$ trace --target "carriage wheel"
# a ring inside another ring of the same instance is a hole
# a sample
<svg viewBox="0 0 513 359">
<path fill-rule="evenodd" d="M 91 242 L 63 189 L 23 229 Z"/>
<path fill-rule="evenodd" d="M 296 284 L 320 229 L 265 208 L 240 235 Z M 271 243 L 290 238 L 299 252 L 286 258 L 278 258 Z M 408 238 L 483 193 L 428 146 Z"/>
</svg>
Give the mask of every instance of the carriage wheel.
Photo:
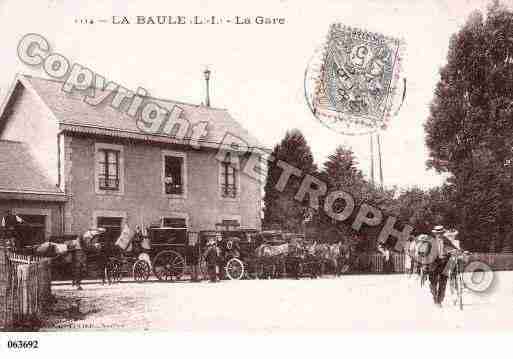
<svg viewBox="0 0 513 359">
<path fill-rule="evenodd" d="M 232 280 L 239 280 L 243 278 L 244 274 L 244 265 L 242 261 L 236 258 L 231 258 L 227 263 L 225 269 L 226 275 Z"/>
<path fill-rule="evenodd" d="M 134 264 L 132 269 L 133 275 L 134 280 L 143 282 L 147 281 L 150 275 L 150 265 L 144 260 L 138 259 Z"/>
<path fill-rule="evenodd" d="M 174 251 L 170 250 L 171 251 L 163 251 L 157 254 L 155 258 L 153 263 L 153 267 L 154 273 L 158 280 L 165 281 L 173 280 L 173 278 L 179 279 L 184 273 L 185 269 L 185 261 L 184 257 L 180 254 Z"/>
<path fill-rule="evenodd" d="M 122 263 L 117 259 L 113 258 L 109 259 L 109 260 L 105 269 L 106 273 L 107 279 L 109 279 L 111 283 L 117 283 L 121 281 L 122 277 Z"/>
</svg>

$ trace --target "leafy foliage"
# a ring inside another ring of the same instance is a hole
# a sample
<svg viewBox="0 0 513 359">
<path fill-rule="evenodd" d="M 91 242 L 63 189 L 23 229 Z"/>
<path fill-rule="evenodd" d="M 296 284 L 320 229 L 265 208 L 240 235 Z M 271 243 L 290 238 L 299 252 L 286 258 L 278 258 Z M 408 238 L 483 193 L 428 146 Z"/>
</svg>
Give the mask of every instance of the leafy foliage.
<svg viewBox="0 0 513 359">
<path fill-rule="evenodd" d="M 354 231 L 351 226 L 357 215 L 360 205 L 364 203 L 380 209 L 385 213 L 391 213 L 396 203 L 394 198 L 395 190 L 384 190 L 373 185 L 365 179 L 362 173 L 358 168 L 358 163 L 352 150 L 339 146 L 332 155 L 328 156 L 327 160 L 324 164 L 320 177 L 327 185 L 328 189 L 328 193 L 341 190 L 349 194 L 353 197 L 355 204 L 355 208 L 349 218 L 344 221 L 336 221 L 327 215 L 325 211 L 321 211 L 319 222 L 319 232 L 323 239 L 330 242 L 336 242 L 342 239 L 347 240 L 353 244 L 357 252 L 371 251 L 375 250 L 376 246 L 375 240 L 377 239 L 381 226 L 369 227 L 365 226 L 358 232 Z M 333 205 L 333 211 L 336 213 L 342 212 L 346 205 L 345 200 L 339 199 Z"/>
<path fill-rule="evenodd" d="M 440 71 L 440 79 L 435 90 L 429 118 L 425 124 L 426 142 L 429 152 L 428 167 L 451 174 L 446 189 L 452 193 L 451 199 L 459 215 L 451 214 L 451 220 L 458 220 L 463 239 L 469 249 L 480 251 L 500 251 L 506 244 L 510 247 L 508 235 L 513 228 L 511 208 L 512 190 L 511 169 L 513 138 L 513 14 L 496 0 L 488 9 L 486 18 L 479 12 L 473 13 L 460 31 L 451 38 L 446 64 Z"/>
<path fill-rule="evenodd" d="M 274 149 L 271 155 L 273 160 L 268 162 L 268 173 L 265 186 L 264 207 L 264 228 L 278 228 L 289 231 L 302 232 L 303 228 L 302 225 L 307 204 L 297 202 L 294 197 L 298 190 L 304 175 L 317 173 L 310 147 L 300 130 L 292 130 L 287 132 L 284 138 Z M 283 171 L 277 163 L 282 161 L 302 171 L 302 177 L 291 176 L 284 191 L 280 192 L 275 188 Z"/>
</svg>

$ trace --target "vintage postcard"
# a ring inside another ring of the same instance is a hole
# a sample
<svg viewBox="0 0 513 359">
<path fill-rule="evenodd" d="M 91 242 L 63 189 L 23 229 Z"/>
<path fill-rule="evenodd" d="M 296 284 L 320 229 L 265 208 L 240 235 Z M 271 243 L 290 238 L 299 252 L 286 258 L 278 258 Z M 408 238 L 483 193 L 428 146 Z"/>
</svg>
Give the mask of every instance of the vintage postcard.
<svg viewBox="0 0 513 359">
<path fill-rule="evenodd" d="M 342 1 L 306 1 L 220 2 L 196 0 L 187 2 L 95 1 L 84 3 L 59 0 L 34 1 L 0 1 L 1 53 L 0 94 L 0 332 L 0 352 L 37 352 L 45 340 L 34 332 L 75 335 L 147 332 L 153 333 L 298 335 L 401 332 L 405 333 L 498 331 L 510 329 L 513 258 L 513 6 L 510 0 Z"/>
</svg>

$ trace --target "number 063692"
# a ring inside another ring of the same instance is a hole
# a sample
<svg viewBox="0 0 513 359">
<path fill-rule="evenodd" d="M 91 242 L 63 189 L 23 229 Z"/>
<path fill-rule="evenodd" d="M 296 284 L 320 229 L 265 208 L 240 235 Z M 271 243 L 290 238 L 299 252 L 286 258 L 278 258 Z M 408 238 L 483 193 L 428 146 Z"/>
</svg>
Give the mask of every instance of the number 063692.
<svg viewBox="0 0 513 359">
<path fill-rule="evenodd" d="M 7 344 L 7 348 L 10 349 L 37 349 L 39 348 L 39 344 L 38 340 L 8 340 Z"/>
</svg>

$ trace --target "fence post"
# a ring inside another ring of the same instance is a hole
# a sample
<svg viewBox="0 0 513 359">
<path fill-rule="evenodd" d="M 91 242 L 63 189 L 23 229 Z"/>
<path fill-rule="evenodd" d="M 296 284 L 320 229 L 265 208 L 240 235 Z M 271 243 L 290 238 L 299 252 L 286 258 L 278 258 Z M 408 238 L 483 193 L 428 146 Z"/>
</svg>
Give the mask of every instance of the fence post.
<svg viewBox="0 0 513 359">
<path fill-rule="evenodd" d="M 51 275 L 50 271 L 51 259 L 28 256 L 23 256 L 12 253 L 7 253 L 0 244 L 0 328 L 9 328 L 14 325 L 19 321 L 30 320 L 39 317 L 46 307 L 50 303 L 51 293 Z"/>
</svg>

